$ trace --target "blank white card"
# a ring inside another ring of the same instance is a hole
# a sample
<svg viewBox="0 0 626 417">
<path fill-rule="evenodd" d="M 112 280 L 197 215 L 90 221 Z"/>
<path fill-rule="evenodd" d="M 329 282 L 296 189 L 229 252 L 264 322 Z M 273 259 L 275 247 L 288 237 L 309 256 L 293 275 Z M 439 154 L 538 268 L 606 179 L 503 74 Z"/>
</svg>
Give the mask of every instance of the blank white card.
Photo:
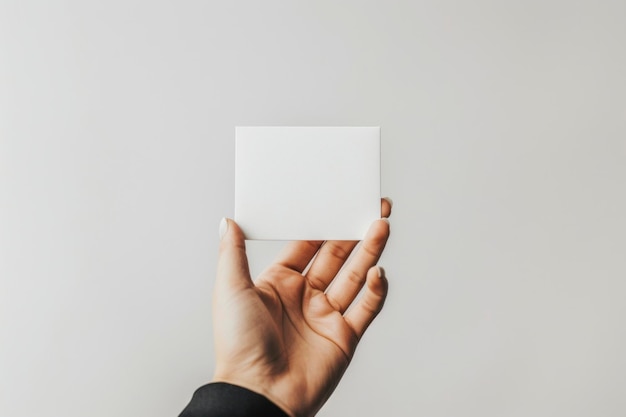
<svg viewBox="0 0 626 417">
<path fill-rule="evenodd" d="M 371 223 L 380 217 L 380 127 L 236 127 L 235 220 L 242 229 L 247 239 L 254 240 L 359 240 L 363 238 Z"/>
</svg>

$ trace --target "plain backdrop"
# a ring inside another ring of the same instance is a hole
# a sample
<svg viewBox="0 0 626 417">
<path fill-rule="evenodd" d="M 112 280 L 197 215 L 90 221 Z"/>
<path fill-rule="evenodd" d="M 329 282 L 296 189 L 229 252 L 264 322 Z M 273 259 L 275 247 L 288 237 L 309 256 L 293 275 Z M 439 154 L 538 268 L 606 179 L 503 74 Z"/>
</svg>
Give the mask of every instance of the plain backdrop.
<svg viewBox="0 0 626 417">
<path fill-rule="evenodd" d="M 392 235 L 382 261 L 392 286 L 386 307 L 364 338 L 350 369 L 319 416 L 623 416 L 626 412 L 626 28 L 626 1 L 611 1 L 247 1 L 46 1 L 0 0 L 0 415 L 9 417 L 54 416 L 177 416 L 196 388 L 210 380 L 213 368 L 210 312 L 220 217 L 234 214 L 234 125 L 373 125 L 382 127 L 382 191 L 393 198 Z M 249 244 L 253 272 L 267 266 L 282 243 Z"/>
</svg>

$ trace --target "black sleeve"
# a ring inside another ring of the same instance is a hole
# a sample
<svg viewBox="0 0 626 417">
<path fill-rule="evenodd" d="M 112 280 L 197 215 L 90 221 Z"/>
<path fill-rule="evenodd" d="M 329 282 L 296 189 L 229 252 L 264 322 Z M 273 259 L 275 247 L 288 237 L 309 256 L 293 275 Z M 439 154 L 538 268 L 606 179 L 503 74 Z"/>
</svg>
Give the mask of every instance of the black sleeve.
<svg viewBox="0 0 626 417">
<path fill-rule="evenodd" d="M 182 412 L 179 417 L 289 417 L 285 412 L 265 397 L 261 395 L 241 387 L 225 383 L 210 383 L 197 389 L 188 405 Z"/>
</svg>

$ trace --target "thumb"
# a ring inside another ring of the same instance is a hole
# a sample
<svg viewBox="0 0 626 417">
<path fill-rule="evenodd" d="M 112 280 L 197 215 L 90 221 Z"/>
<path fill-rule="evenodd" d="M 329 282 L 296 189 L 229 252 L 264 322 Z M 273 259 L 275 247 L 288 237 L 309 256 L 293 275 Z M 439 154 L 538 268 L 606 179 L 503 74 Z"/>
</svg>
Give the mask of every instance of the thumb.
<svg viewBox="0 0 626 417">
<path fill-rule="evenodd" d="M 219 250 L 216 283 L 219 287 L 224 287 L 233 290 L 237 290 L 253 286 L 249 270 L 245 246 L 245 238 L 243 233 L 237 224 L 232 219 L 223 218 L 220 223 L 219 229 L 220 239 L 220 246 Z"/>
</svg>

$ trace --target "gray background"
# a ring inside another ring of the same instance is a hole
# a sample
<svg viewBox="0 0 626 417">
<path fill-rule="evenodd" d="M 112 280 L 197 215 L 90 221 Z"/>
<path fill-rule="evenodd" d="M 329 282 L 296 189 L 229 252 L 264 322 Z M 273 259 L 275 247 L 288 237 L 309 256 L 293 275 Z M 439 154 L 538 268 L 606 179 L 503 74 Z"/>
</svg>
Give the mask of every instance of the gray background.
<svg viewBox="0 0 626 417">
<path fill-rule="evenodd" d="M 622 1 L 548 1 L 312 2 L 14 1 L 0 1 L 0 416 L 12 416 L 100 416 L 174 416 L 184 407 L 194 389 L 209 380 L 213 370 L 210 310 L 219 218 L 233 212 L 234 132 L 235 125 L 382 125 L 382 191 L 395 200 L 391 239 L 381 263 L 387 268 L 392 287 L 386 308 L 364 339 L 345 378 L 320 415 L 509 416 L 622 416 L 626 411 L 626 303 L 626 186 L 626 3 Z M 250 244 L 253 270 L 263 269 L 281 244 Z"/>
</svg>

